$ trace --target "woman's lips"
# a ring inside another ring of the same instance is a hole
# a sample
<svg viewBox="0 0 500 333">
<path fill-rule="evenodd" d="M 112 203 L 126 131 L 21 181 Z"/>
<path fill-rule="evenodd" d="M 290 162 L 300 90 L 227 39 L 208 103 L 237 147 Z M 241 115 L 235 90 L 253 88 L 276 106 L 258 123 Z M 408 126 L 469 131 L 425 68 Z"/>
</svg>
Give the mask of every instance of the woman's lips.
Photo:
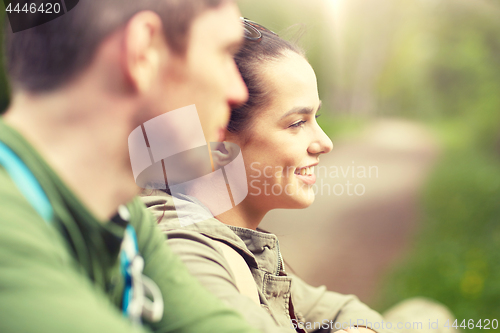
<svg viewBox="0 0 500 333">
<path fill-rule="evenodd" d="M 316 176 L 314 173 L 310 175 L 301 175 L 295 174 L 297 178 L 298 178 L 305 183 L 309 185 L 311 185 L 315 184 L 316 180 Z"/>
<path fill-rule="evenodd" d="M 309 185 L 315 184 L 316 180 L 316 176 L 314 172 L 315 167 L 316 163 L 315 165 L 298 168 L 296 169 L 294 174 L 303 182 Z"/>
</svg>

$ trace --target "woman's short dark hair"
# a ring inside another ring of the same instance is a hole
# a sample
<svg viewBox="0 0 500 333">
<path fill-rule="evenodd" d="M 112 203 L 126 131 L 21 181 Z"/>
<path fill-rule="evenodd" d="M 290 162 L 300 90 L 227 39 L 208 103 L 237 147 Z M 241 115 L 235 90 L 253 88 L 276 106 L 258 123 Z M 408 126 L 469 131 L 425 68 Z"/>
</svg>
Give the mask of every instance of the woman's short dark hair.
<svg viewBox="0 0 500 333">
<path fill-rule="evenodd" d="M 305 57 L 304 51 L 295 44 L 285 40 L 274 33 L 270 31 L 259 29 L 263 37 L 257 40 L 246 39 L 241 50 L 235 55 L 235 61 L 246 85 L 248 89 L 249 97 L 246 103 L 231 110 L 231 114 L 230 121 L 227 128 L 230 133 L 240 133 L 249 127 L 250 120 L 256 113 L 270 102 L 270 94 L 262 75 L 263 63 L 274 60 L 278 60 L 286 55 L 287 50 L 293 52 Z"/>
<path fill-rule="evenodd" d="M 193 20 L 205 10 L 216 7 L 229 0 L 80 0 L 77 6 L 64 15 L 52 21 L 30 29 L 14 33 L 7 26 L 6 51 L 7 71 L 14 89 L 18 88 L 33 92 L 39 92 L 51 90 L 59 87 L 81 71 L 89 64 L 99 45 L 109 34 L 124 24 L 134 15 L 143 10 L 150 10 L 156 12 L 162 19 L 166 41 L 173 51 L 180 54 L 184 53 L 187 46 L 188 36 Z"/>
</svg>

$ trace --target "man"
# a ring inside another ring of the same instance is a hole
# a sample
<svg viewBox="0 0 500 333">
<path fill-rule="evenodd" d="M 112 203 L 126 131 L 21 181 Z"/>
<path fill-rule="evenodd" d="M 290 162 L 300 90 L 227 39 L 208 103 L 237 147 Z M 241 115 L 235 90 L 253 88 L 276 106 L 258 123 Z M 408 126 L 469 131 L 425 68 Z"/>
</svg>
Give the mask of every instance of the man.
<svg viewBox="0 0 500 333">
<path fill-rule="evenodd" d="M 127 332 L 147 330 L 166 332 L 249 332 L 253 330 L 239 316 L 202 288 L 166 246 L 163 237 L 137 200 L 124 207 L 138 191 L 132 176 L 127 144 L 128 135 L 147 120 L 173 110 L 195 103 L 207 142 L 217 140 L 219 131 L 226 126 L 231 105 L 243 102 L 248 94 L 231 58 L 239 47 L 243 34 L 236 5 L 230 0 L 81 0 L 76 7 L 61 17 L 42 25 L 7 36 L 7 67 L 13 93 L 11 105 L 0 125 L 0 332 Z M 145 328 L 135 324 L 142 322 Z"/>
</svg>

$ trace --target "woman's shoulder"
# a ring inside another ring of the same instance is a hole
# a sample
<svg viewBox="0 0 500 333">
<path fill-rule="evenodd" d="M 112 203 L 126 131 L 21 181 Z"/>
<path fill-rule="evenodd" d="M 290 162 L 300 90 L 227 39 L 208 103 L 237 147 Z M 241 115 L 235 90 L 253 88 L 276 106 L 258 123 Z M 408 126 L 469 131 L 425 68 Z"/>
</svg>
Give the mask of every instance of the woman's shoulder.
<svg viewBox="0 0 500 333">
<path fill-rule="evenodd" d="M 199 246 L 200 244 L 208 246 L 218 251 L 222 242 L 240 253 L 248 259 L 253 260 L 253 255 L 243 240 L 232 228 L 216 219 L 204 205 L 194 198 L 187 196 L 172 196 L 160 190 L 150 190 L 142 193 L 141 198 L 146 206 L 151 212 L 155 218 L 161 231 L 166 235 L 168 241 L 175 242 L 183 241 L 184 246 L 194 245 Z"/>
</svg>

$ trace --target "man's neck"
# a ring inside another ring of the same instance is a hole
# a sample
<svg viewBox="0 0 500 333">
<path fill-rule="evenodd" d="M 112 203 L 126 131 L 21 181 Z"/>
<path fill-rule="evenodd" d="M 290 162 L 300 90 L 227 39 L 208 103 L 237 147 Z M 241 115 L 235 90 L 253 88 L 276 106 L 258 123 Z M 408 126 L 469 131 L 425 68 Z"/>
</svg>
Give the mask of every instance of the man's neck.
<svg viewBox="0 0 500 333">
<path fill-rule="evenodd" d="M 69 90 L 62 93 L 54 93 L 39 95 L 16 94 L 12 104 L 4 117 L 6 122 L 17 130 L 31 143 L 75 194 L 99 220 L 106 221 L 116 212 L 118 206 L 131 200 L 138 190 L 134 182 L 128 159 L 127 137 L 133 129 L 126 116 L 131 106 L 122 102 L 120 106 L 117 101 L 111 101 L 97 93 L 84 95 L 74 90 Z M 122 112 L 113 112 L 118 109 Z"/>
</svg>

